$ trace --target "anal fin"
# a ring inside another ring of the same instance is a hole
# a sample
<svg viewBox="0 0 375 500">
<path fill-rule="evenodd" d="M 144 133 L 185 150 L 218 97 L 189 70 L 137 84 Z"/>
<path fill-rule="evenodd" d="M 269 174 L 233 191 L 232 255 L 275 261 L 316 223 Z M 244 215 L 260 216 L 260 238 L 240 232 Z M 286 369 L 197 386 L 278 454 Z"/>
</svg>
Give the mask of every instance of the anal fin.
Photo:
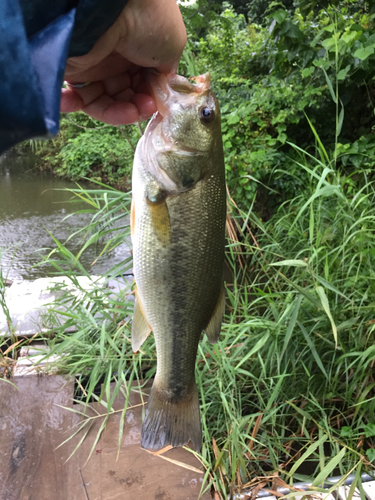
<svg viewBox="0 0 375 500">
<path fill-rule="evenodd" d="M 134 313 L 132 327 L 131 335 L 132 343 L 132 348 L 133 352 L 137 352 L 152 330 L 145 317 L 142 306 L 139 296 L 135 297 Z"/>
<path fill-rule="evenodd" d="M 220 335 L 221 326 L 223 317 L 225 310 L 225 294 L 224 283 L 221 288 L 220 294 L 215 308 L 212 316 L 208 324 L 204 330 L 208 338 L 211 343 L 216 343 Z"/>
<path fill-rule="evenodd" d="M 131 238 L 135 237 L 134 236 L 135 230 L 135 205 L 134 200 L 132 197 L 131 207 L 130 220 Z"/>
</svg>

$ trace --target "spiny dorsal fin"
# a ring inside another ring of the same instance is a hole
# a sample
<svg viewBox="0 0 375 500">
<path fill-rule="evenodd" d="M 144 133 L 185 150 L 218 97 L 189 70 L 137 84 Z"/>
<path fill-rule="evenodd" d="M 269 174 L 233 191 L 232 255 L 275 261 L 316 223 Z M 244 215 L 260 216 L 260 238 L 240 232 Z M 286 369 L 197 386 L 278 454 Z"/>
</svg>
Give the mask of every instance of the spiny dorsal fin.
<svg viewBox="0 0 375 500">
<path fill-rule="evenodd" d="M 212 316 L 207 326 L 204 330 L 208 338 L 211 343 L 216 343 L 220 335 L 221 325 L 223 317 L 225 310 L 225 294 L 224 285 L 223 283 L 220 293 L 218 301 L 215 308 Z"/>
<path fill-rule="evenodd" d="M 147 321 L 144 315 L 143 309 L 138 295 L 135 300 L 134 311 L 134 315 L 133 319 L 131 336 L 132 342 L 132 348 L 133 352 L 137 352 L 152 330 Z"/>
</svg>

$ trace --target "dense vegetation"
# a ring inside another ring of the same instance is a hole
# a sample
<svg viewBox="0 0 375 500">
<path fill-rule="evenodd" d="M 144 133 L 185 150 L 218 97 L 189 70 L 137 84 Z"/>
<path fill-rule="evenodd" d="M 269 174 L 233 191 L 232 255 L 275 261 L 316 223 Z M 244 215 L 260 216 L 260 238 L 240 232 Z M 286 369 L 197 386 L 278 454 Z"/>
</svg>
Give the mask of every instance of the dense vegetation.
<svg viewBox="0 0 375 500">
<path fill-rule="evenodd" d="M 281 3 L 273 2 L 263 18 L 263 26 L 248 23 L 229 6 L 220 16 L 213 18 L 204 38 L 195 37 L 194 26 L 190 27 L 189 47 L 196 56 L 199 71 L 210 71 L 222 106 L 224 142 L 225 146 L 228 185 L 237 201 L 252 200 L 260 181 L 275 190 L 271 202 L 277 204 L 293 196 L 305 184 L 306 176 L 295 163 L 296 153 L 290 143 L 296 144 L 314 155 L 315 140 L 306 116 L 310 119 L 340 169 L 344 165 L 347 169 L 372 167 L 375 139 L 372 128 L 374 124 L 374 85 L 373 87 L 375 35 L 372 17 L 356 2 L 350 14 L 350 3 L 340 8 L 332 7 L 303 15 L 299 8 L 288 12 Z"/>
<path fill-rule="evenodd" d="M 262 184 L 273 190 L 266 206 L 259 207 L 267 214 L 283 201 L 292 197 L 304 186 L 307 178 L 294 162 L 297 155 L 290 142 L 315 154 L 315 140 L 307 119 L 314 125 L 328 152 L 335 160 L 337 168 L 350 172 L 356 169 L 368 169 L 372 167 L 375 150 L 374 117 L 374 100 L 375 34 L 373 17 L 366 2 L 357 1 L 345 2 L 319 10 L 306 11 L 306 5 L 274 2 L 265 10 L 268 4 L 259 0 L 249 4 L 249 14 L 259 24 L 239 13 L 227 2 L 212 11 L 212 2 L 201 1 L 188 8 L 183 9 L 190 38 L 179 71 L 186 76 L 209 71 L 222 108 L 222 121 L 228 184 L 231 192 L 241 206 L 248 206 Z M 127 186 L 132 164 L 132 147 L 117 128 L 104 126 L 80 113 L 62 117 L 60 136 L 44 145 L 38 151 L 46 166 L 52 167 L 58 174 L 78 179 L 84 176 L 104 181 L 112 185 L 121 184 Z M 139 137 L 139 130 L 134 126 L 123 129 L 134 147 Z M 244 11 L 244 4 L 239 1 L 238 10 Z M 260 199 L 264 200 L 264 186 Z"/>
<path fill-rule="evenodd" d="M 206 477 L 219 499 L 248 485 L 275 486 L 310 479 L 317 488 L 329 475 L 355 473 L 354 485 L 360 488 L 360 473 L 374 470 L 375 454 L 375 248 L 375 195 L 373 167 L 375 160 L 374 108 L 375 90 L 375 15 L 366 1 L 352 1 L 329 3 L 288 1 L 268 3 L 263 0 L 220 3 L 202 0 L 182 9 L 190 38 L 179 71 L 187 76 L 209 70 L 222 107 L 222 121 L 231 217 L 228 226 L 227 264 L 230 276 L 227 282 L 227 311 L 219 343 L 213 347 L 204 338 L 199 348 L 196 376 L 200 390 L 204 442 L 200 458 L 206 468 Z M 134 305 L 124 296 L 114 298 L 106 288 L 98 287 L 72 299 L 68 292 L 62 300 L 73 300 L 64 325 L 58 325 L 51 312 L 51 334 L 48 338 L 53 354 L 66 353 L 61 370 L 90 377 L 86 388 L 88 401 L 104 373 L 103 395 L 113 379 L 118 392 L 145 373 L 146 379 L 154 375 L 156 359 L 153 338 L 149 338 L 137 355 L 131 353 L 129 316 Z M 125 186 L 131 171 L 132 147 L 117 128 L 103 126 L 78 113 L 72 117 L 83 129 L 63 117 L 60 137 L 38 149 L 40 157 L 61 174 L 78 179 L 83 176 Z M 130 196 L 115 190 L 105 189 L 77 194 L 87 198 L 94 220 L 87 230 L 89 244 L 104 240 L 109 251 L 126 236 L 113 229 L 113 221 L 126 217 Z M 59 242 L 48 258 L 59 273 L 74 276 L 87 273 L 72 254 Z M 134 146 L 139 134 L 138 127 L 126 127 L 126 135 Z M 132 263 L 128 262 L 108 272 L 108 277 L 125 273 Z M 75 334 L 65 333 L 68 326 L 75 326 Z"/>
<path fill-rule="evenodd" d="M 32 147 L 37 159 L 37 166 L 41 169 L 51 169 L 58 175 L 75 180 L 86 178 L 113 186 L 123 190 L 129 190 L 131 183 L 131 175 L 134 151 L 142 129 L 136 126 L 116 127 L 104 124 L 92 119 L 83 113 L 72 113 L 68 115 L 61 114 L 60 131 L 57 137 L 46 142 L 36 141 L 28 141 L 23 147 Z"/>
</svg>

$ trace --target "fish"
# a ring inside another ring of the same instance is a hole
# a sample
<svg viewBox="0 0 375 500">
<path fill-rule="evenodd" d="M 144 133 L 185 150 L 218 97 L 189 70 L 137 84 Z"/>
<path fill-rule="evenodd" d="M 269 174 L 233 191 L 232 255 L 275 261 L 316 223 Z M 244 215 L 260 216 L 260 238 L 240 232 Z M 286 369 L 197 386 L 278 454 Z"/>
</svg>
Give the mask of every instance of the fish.
<svg viewBox="0 0 375 500">
<path fill-rule="evenodd" d="M 225 172 L 219 104 L 211 89 L 210 77 L 208 73 L 190 80 L 176 74 L 164 75 L 150 69 L 146 78 L 159 110 L 153 116 L 137 146 L 133 165 L 132 188 L 131 231 L 133 250 L 133 268 L 136 286 L 136 294 L 131 334 L 133 351 L 137 352 L 152 330 L 155 339 L 157 359 L 156 373 L 147 403 L 142 429 L 141 446 L 147 449 L 159 449 L 169 445 L 177 447 L 192 443 L 194 450 L 201 450 L 202 436 L 198 390 L 195 378 L 195 365 L 199 340 L 204 331 L 212 344 L 218 341 L 225 307 L 225 297 L 223 277 L 225 241 L 226 201 Z"/>
</svg>

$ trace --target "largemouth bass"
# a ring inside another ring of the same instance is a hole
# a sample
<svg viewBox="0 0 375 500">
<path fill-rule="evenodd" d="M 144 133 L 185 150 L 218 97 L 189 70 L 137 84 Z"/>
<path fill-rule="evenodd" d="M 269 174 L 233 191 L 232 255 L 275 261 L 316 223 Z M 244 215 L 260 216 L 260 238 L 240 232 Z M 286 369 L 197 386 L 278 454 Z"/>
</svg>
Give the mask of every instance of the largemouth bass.
<svg viewBox="0 0 375 500">
<path fill-rule="evenodd" d="M 195 78 L 195 84 L 178 75 L 165 76 L 151 71 L 149 75 L 149 83 L 157 103 L 158 111 L 153 117 L 137 146 L 133 168 L 131 228 L 133 247 L 134 273 L 137 288 L 132 333 L 132 346 L 135 353 L 152 330 L 155 337 L 157 356 L 157 370 L 147 405 L 142 430 L 142 447 L 156 449 L 169 445 L 176 447 L 192 442 L 195 449 L 200 450 L 202 439 L 198 392 L 194 373 L 198 343 L 203 330 L 211 342 L 216 342 L 219 336 L 224 309 L 223 275 L 226 205 L 225 176 L 219 105 L 210 87 L 210 78 L 208 74 Z"/>
</svg>

